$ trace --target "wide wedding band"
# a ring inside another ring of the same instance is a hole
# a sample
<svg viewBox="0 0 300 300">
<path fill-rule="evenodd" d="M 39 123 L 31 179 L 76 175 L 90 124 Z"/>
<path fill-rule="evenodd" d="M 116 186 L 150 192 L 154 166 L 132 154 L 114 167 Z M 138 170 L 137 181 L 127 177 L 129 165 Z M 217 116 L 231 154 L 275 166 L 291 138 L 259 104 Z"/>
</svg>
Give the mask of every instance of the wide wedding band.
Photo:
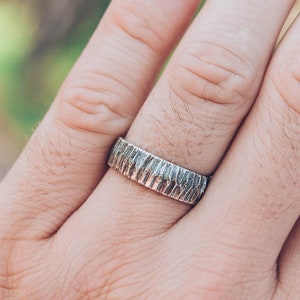
<svg viewBox="0 0 300 300">
<path fill-rule="evenodd" d="M 121 137 L 118 138 L 113 147 L 109 156 L 108 165 L 119 173 L 140 184 L 163 195 L 170 197 L 174 199 L 188 204 L 195 205 L 198 203 L 204 194 L 211 177 L 202 175 L 179 166 L 154 155 L 128 142 Z"/>
</svg>

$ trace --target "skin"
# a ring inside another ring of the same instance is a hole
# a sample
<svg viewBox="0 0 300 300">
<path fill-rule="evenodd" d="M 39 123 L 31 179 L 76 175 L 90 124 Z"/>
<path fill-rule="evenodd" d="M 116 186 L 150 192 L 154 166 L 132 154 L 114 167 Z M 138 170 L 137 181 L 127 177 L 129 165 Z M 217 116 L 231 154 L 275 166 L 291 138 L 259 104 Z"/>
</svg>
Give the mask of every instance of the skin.
<svg viewBox="0 0 300 300">
<path fill-rule="evenodd" d="M 300 131 L 300 19 L 296 20 L 277 50 L 273 52 L 278 34 L 294 2 L 290 0 L 243 1 L 237 0 L 209 0 L 190 26 L 199 1 L 194 0 L 167 0 L 163 1 L 113 0 L 86 48 L 61 88 L 49 111 L 15 164 L 0 186 L 0 299 L 7 299 L 214 299 L 256 299 L 273 300 L 298 299 L 300 294 Z M 214 175 L 204 198 L 193 208 L 155 193 L 109 170 L 106 163 L 109 151 L 117 137 L 125 134 L 127 140 L 152 153 L 197 172 Z M 180 43 L 162 76 L 154 85 L 155 79 L 164 62 L 180 38 Z"/>
</svg>

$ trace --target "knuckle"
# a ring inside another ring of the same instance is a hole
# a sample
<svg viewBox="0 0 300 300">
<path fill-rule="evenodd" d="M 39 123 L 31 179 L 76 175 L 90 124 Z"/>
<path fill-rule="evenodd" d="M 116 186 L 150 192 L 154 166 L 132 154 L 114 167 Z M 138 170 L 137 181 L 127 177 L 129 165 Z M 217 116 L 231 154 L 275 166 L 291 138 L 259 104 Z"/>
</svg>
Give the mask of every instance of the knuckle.
<svg viewBox="0 0 300 300">
<path fill-rule="evenodd" d="M 137 0 L 133 1 L 121 1 L 109 12 L 111 21 L 109 25 L 114 29 L 120 31 L 135 41 L 139 42 L 156 53 L 161 54 L 163 50 L 162 45 L 163 37 L 161 31 L 161 26 L 158 26 L 159 19 L 157 17 L 158 10 L 153 8 L 149 9 L 149 6 L 144 4 Z"/>
<path fill-rule="evenodd" d="M 68 127 L 79 131 L 110 135 L 122 134 L 126 129 L 131 120 L 134 109 L 134 103 L 129 101 L 125 101 L 131 91 L 123 84 L 105 75 L 98 74 L 93 77 L 86 80 L 82 80 L 78 86 L 72 86 L 62 91 L 58 97 L 59 108 L 57 112 L 59 121 Z"/>
<path fill-rule="evenodd" d="M 177 91 L 177 94 L 188 95 L 180 98 L 195 99 L 200 99 L 219 104 L 232 104 L 240 106 L 248 102 L 254 97 L 253 82 L 255 77 L 253 67 L 249 60 L 246 52 L 243 56 L 244 49 L 238 48 L 234 50 L 228 49 L 215 42 L 203 42 L 202 40 L 201 44 L 191 45 L 179 56 L 177 63 L 171 71 L 172 80 Z"/>
<path fill-rule="evenodd" d="M 271 71 L 271 79 L 275 89 L 283 101 L 289 108 L 298 113 L 300 113 L 300 102 L 298 97 L 300 90 L 300 57 L 293 53 L 288 53 L 281 62 L 277 64 L 275 68 Z"/>
</svg>

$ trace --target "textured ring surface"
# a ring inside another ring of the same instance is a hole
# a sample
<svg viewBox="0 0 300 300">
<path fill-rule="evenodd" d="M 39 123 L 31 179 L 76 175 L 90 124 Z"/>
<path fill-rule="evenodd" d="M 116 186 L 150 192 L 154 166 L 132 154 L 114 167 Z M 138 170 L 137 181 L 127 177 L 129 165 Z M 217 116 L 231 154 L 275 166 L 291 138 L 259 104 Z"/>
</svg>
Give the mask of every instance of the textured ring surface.
<svg viewBox="0 0 300 300">
<path fill-rule="evenodd" d="M 138 183 L 143 185 L 148 188 L 164 195 L 188 204 L 195 205 L 197 204 L 203 195 L 207 187 L 211 177 L 199 174 L 184 168 L 158 157 L 139 148 L 133 145 L 122 138 L 118 138 L 111 151 L 108 162 L 108 165 L 119 173 Z"/>
</svg>

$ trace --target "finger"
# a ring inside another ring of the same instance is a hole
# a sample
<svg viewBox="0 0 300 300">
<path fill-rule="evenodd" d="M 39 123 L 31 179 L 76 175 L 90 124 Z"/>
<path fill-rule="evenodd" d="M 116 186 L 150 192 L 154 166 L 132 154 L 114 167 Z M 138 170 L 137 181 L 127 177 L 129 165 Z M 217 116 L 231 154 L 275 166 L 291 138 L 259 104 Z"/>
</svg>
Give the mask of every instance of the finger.
<svg viewBox="0 0 300 300">
<path fill-rule="evenodd" d="M 288 13 L 293 1 L 269 1 L 262 3 L 258 1 L 232 1 L 209 1 L 188 31 L 169 64 L 168 68 L 153 90 L 129 131 L 127 139 L 141 148 L 184 167 L 200 173 L 210 174 L 218 164 L 240 123 L 255 99 L 264 71 L 281 26 Z M 87 204 L 81 209 L 83 214 L 92 221 L 97 230 L 103 219 L 109 221 L 113 217 L 127 220 L 132 226 L 139 226 L 139 233 L 148 230 L 152 233 L 154 229 L 159 231 L 167 229 L 190 209 L 176 201 L 161 196 L 118 175 L 113 171 L 109 171 Z M 274 18 L 266 18 L 271 13 Z"/>
<path fill-rule="evenodd" d="M 156 1 L 116 0 L 112 3 L 87 47 L 62 87 L 52 107 L 11 172 L 2 184 L 0 218 L 1 229 L 5 227 L 31 235 L 46 236 L 57 230 L 64 220 L 83 202 L 99 181 L 105 171 L 107 153 L 116 137 L 126 132 L 141 104 L 145 98 L 164 60 L 193 15 L 199 2 L 198 0 L 180 1 Z M 20 220 L 20 226 L 10 226 Z M 4 218 L 7 214 L 11 216 L 7 222 L 8 217 Z"/>
<path fill-rule="evenodd" d="M 287 299 L 296 299 L 300 294 L 300 218 L 298 221 L 290 235 L 284 247 L 280 256 L 278 270 L 278 285 L 274 300 Z"/>
<path fill-rule="evenodd" d="M 300 117 L 300 104 L 298 95 L 300 91 L 299 77 L 300 63 L 300 19 L 298 19 L 273 59 L 257 102 L 235 140 L 212 182 L 204 201 L 199 204 L 183 222 L 181 230 L 186 230 L 193 227 L 196 234 L 190 240 L 189 247 L 193 243 L 196 249 L 200 242 L 199 237 L 205 236 L 205 232 L 209 232 L 209 241 L 206 245 L 208 250 L 203 249 L 203 256 L 213 249 L 219 259 L 215 261 L 217 270 L 226 272 L 226 266 L 237 266 L 233 275 L 235 279 L 256 284 L 259 275 L 273 273 L 271 278 L 276 279 L 276 262 L 283 245 L 299 216 L 300 212 L 300 137 L 299 133 Z M 212 261 L 217 257 L 212 254 Z"/>
</svg>

